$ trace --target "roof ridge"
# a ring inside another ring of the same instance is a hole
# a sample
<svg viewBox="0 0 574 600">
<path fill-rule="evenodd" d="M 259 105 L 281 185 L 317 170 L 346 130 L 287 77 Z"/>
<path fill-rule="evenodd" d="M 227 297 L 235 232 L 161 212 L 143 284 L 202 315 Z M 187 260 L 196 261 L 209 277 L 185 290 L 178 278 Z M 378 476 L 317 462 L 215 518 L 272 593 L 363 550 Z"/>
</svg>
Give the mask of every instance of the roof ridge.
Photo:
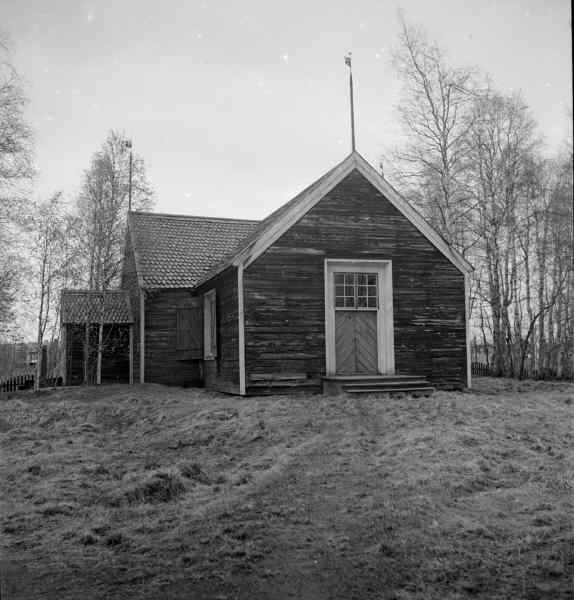
<svg viewBox="0 0 574 600">
<path fill-rule="evenodd" d="M 164 217 L 187 220 L 185 219 L 198 219 L 206 221 L 223 222 L 239 222 L 255 224 L 261 222 L 260 220 L 250 219 L 246 219 L 231 217 L 220 217 L 197 215 L 190 215 L 170 213 L 161 213 L 149 211 L 131 211 L 130 215 L 146 215 Z"/>
</svg>

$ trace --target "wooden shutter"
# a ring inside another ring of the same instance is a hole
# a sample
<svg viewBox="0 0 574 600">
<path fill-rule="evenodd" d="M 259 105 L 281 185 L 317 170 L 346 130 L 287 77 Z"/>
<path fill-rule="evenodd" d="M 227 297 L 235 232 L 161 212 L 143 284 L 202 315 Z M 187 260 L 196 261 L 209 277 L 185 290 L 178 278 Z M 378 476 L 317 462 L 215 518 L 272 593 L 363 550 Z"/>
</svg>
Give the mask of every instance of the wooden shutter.
<svg viewBox="0 0 574 600">
<path fill-rule="evenodd" d="M 204 358 L 208 360 L 217 358 L 217 326 L 216 303 L 216 293 L 215 288 L 207 292 L 204 296 Z"/>
<path fill-rule="evenodd" d="M 189 359 L 201 359 L 203 356 L 203 310 L 201 306 L 197 306 L 189 309 L 179 309 L 177 312 L 177 335 L 176 348 L 190 354 Z"/>
</svg>

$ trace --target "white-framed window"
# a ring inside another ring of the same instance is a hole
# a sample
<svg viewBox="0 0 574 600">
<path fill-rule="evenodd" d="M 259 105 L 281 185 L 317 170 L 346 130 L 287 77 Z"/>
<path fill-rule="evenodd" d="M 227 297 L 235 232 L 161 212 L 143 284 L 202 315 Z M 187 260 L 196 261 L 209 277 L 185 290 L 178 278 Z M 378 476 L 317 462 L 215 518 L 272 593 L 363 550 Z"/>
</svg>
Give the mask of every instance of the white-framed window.
<svg viewBox="0 0 574 600">
<path fill-rule="evenodd" d="M 339 271 L 333 273 L 335 305 L 336 310 L 341 309 L 350 310 L 378 310 L 378 278 L 379 274 L 376 272 L 351 272 Z"/>
<path fill-rule="evenodd" d="M 204 294 L 204 359 L 209 360 L 215 359 L 217 356 L 217 331 L 216 308 L 216 290 L 212 289 Z"/>
</svg>

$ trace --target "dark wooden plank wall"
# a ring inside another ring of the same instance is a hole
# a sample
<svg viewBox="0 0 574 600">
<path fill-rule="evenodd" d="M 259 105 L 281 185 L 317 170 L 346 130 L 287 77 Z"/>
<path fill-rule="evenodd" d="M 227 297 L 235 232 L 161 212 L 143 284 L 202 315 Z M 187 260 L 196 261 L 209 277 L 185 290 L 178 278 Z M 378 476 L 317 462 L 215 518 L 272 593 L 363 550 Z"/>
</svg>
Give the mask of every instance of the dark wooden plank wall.
<svg viewBox="0 0 574 600">
<path fill-rule="evenodd" d="M 190 290 L 184 289 L 145 290 L 145 383 L 159 383 L 169 385 L 188 386 L 199 385 L 201 381 L 200 360 L 190 360 L 188 354 L 177 349 L 177 310 L 191 308 L 198 300 Z"/>
<path fill-rule="evenodd" d="M 466 341 L 464 275 L 446 258 L 356 170 L 347 177 L 249 267 L 244 271 L 246 363 L 247 376 L 258 373 L 305 372 L 310 378 L 325 374 L 324 258 L 335 258 L 392 260 L 395 346 L 395 366 L 398 373 L 423 374 L 439 387 L 463 387 L 466 383 Z"/>
<path fill-rule="evenodd" d="M 102 360 L 101 379 L 102 383 L 129 383 L 129 325 L 104 325 L 103 332 L 103 340 L 104 350 L 102 356 Z"/>
<path fill-rule="evenodd" d="M 237 271 L 236 267 L 230 267 L 198 289 L 198 293 L 203 294 L 214 288 L 216 292 L 217 338 L 217 359 L 204 361 L 204 383 L 206 387 L 221 391 L 239 393 L 239 361 L 238 320 Z"/>
<path fill-rule="evenodd" d="M 65 376 L 66 385 L 82 385 L 84 376 L 83 370 L 84 360 L 84 350 L 85 330 L 84 325 L 67 324 L 63 325 L 65 333 L 65 350 L 66 354 L 65 361 L 65 367 L 66 371 Z"/>
<path fill-rule="evenodd" d="M 128 291 L 134 321 L 133 326 L 133 383 L 139 383 L 140 379 L 140 295 L 141 291 L 139 287 L 137 276 L 134 252 L 130 236 L 128 231 L 126 238 L 126 244 L 121 280 L 121 288 Z"/>
<path fill-rule="evenodd" d="M 102 383 L 129 383 L 129 325 L 110 325 L 103 326 L 103 346 L 101 379 Z M 66 351 L 66 385 L 81 385 L 84 380 L 84 360 L 85 328 L 84 324 L 66 324 L 65 329 Z M 89 329 L 89 358 L 88 383 L 95 383 L 97 366 L 98 324 L 90 324 Z"/>
</svg>

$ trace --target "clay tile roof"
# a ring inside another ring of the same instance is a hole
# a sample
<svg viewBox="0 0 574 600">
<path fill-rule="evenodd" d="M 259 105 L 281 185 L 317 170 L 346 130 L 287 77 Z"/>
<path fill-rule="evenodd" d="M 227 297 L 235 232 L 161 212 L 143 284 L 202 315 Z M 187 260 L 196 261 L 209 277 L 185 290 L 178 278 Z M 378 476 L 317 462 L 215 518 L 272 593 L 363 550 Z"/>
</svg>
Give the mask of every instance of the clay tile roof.
<svg viewBox="0 0 574 600">
<path fill-rule="evenodd" d="M 125 291 L 121 290 L 98 291 L 84 290 L 63 290 L 61 298 L 61 323 L 66 324 L 91 322 L 89 323 L 122 324 L 134 322 L 129 300 Z"/>
<path fill-rule="evenodd" d="M 138 271 L 144 288 L 192 288 L 211 270 L 218 264 L 233 254 L 242 241 L 254 230 L 258 222 L 245 220 L 163 214 L 144 212 L 131 212 L 130 217 L 130 229 L 138 263 Z"/>
<path fill-rule="evenodd" d="M 306 197 L 316 189 L 336 171 L 342 163 L 339 163 L 293 198 L 278 208 L 262 220 L 255 223 L 250 232 L 238 243 L 233 252 L 214 265 L 198 283 L 203 283 L 227 267 L 236 256 L 254 244 L 283 218 L 286 213 L 295 208 L 306 199 Z"/>
</svg>

